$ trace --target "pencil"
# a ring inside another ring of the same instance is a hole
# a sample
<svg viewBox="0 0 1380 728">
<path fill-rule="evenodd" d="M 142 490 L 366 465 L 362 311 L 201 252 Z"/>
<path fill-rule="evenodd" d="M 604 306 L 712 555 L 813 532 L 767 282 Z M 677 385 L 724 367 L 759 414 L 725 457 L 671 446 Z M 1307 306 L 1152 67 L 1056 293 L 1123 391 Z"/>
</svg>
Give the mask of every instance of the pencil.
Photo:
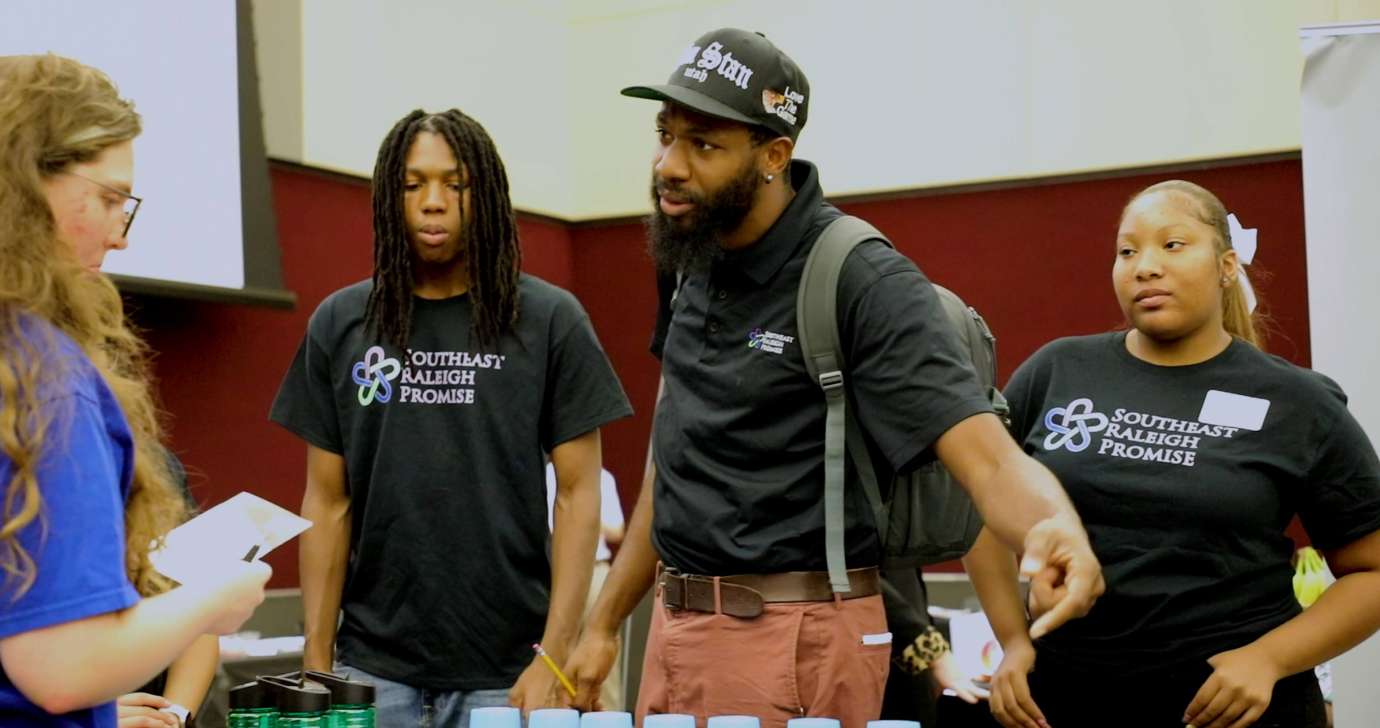
<svg viewBox="0 0 1380 728">
<path fill-rule="evenodd" d="M 535 652 L 556 676 L 572 698 L 576 697 L 577 693 L 570 681 L 544 650 L 539 643 L 535 643 L 531 646 Z"/>
</svg>

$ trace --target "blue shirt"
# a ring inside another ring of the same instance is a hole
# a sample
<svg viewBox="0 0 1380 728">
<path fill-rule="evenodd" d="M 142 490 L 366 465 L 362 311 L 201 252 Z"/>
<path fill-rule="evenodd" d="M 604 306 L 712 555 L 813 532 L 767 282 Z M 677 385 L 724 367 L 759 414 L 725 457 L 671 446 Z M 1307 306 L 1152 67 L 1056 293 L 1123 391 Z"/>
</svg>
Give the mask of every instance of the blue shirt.
<svg viewBox="0 0 1380 728">
<path fill-rule="evenodd" d="M 73 341 L 45 325 L 23 327 L 51 371 L 55 365 L 63 371 L 55 380 L 41 386 L 40 403 L 49 421 L 37 474 L 42 501 L 41 515 L 18 532 L 18 541 L 36 565 L 33 585 L 16 599 L 19 583 L 13 579 L 0 581 L 0 640 L 29 631 L 125 609 L 140 601 L 125 569 L 124 505 L 132 480 L 134 456 L 133 436 L 112 391 Z M 0 727 L 113 728 L 118 724 L 114 702 L 57 716 L 45 712 L 18 690 L 0 665 Z M 14 463 L 0 451 L 0 492 L 9 497 Z"/>
</svg>

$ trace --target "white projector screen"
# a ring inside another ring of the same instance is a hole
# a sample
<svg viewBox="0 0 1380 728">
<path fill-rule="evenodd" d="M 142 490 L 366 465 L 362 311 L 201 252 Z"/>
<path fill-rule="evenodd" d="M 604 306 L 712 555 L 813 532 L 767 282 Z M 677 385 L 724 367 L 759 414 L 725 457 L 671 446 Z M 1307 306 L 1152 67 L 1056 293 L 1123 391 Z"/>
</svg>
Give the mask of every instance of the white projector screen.
<svg viewBox="0 0 1380 728">
<path fill-rule="evenodd" d="M 7 55 L 52 52 L 100 68 L 113 78 L 123 96 L 133 100 L 144 121 L 144 132 L 135 142 L 135 194 L 145 199 L 130 233 L 129 248 L 108 254 L 104 269 L 107 273 L 184 284 L 236 289 L 245 287 L 245 252 L 242 220 L 236 2 L 93 2 L 89 0 L 6 0 L 0 11 L 0 52 Z"/>
</svg>

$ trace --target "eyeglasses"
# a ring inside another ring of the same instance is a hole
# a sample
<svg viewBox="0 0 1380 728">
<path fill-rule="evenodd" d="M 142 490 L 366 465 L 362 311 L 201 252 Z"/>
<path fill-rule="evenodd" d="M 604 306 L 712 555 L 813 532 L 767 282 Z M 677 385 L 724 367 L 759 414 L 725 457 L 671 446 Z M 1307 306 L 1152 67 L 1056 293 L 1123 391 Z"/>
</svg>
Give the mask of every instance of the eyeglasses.
<svg viewBox="0 0 1380 728">
<path fill-rule="evenodd" d="M 124 198 L 122 214 L 124 224 L 121 237 L 126 237 L 139 208 L 142 203 L 142 198 L 85 176 L 74 172 L 66 172 L 72 176 L 76 176 Z"/>
</svg>

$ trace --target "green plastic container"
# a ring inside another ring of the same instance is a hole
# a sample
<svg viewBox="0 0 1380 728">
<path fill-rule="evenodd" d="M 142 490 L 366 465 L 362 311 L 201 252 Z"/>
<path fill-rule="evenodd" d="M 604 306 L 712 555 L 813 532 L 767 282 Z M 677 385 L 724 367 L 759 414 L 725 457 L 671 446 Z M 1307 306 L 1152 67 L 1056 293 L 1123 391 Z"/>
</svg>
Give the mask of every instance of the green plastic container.
<svg viewBox="0 0 1380 728">
<path fill-rule="evenodd" d="M 325 687 L 310 681 L 296 681 L 281 677 L 260 677 L 258 682 L 270 686 L 276 694 L 276 705 L 278 712 L 276 728 L 327 728 L 327 715 L 330 710 L 331 693 Z"/>
<path fill-rule="evenodd" d="M 356 681 L 331 673 L 307 671 L 304 676 L 328 689 L 331 694 L 331 708 L 328 715 L 327 728 L 376 728 L 375 699 L 375 689 L 372 684 Z"/>
<path fill-rule="evenodd" d="M 276 728 L 278 716 L 275 693 L 265 686 L 261 685 L 256 681 L 243 684 L 230 689 L 228 699 L 228 712 L 226 718 L 226 728 Z"/>
<path fill-rule="evenodd" d="M 280 713 L 276 724 L 277 728 L 327 728 L 327 718 L 325 712 L 314 712 L 312 713 Z"/>
</svg>

